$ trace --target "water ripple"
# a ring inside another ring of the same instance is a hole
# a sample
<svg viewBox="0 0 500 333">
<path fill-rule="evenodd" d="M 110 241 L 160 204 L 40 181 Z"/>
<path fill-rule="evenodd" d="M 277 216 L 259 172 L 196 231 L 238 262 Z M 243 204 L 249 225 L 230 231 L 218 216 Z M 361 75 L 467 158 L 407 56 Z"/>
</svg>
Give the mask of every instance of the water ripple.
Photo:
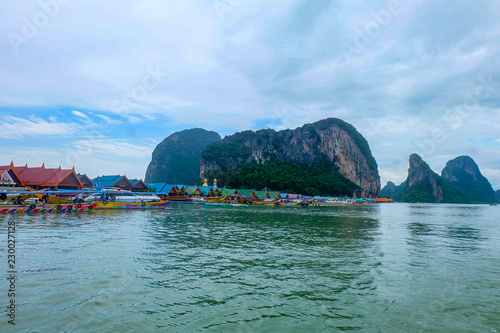
<svg viewBox="0 0 500 333">
<path fill-rule="evenodd" d="M 16 331 L 119 332 L 320 332 L 343 331 L 382 332 L 392 331 L 457 332 L 477 331 L 494 332 L 500 330 L 499 233 L 496 211 L 487 206 L 461 205 L 417 205 L 395 204 L 352 207 L 212 207 L 172 205 L 163 211 L 103 212 L 80 214 L 0 216 L 4 238 L 7 223 L 14 220 L 17 224 L 19 269 L 19 324 Z M 3 333 L 11 327 L 0 326 Z M 3 247 L 0 251 L 4 257 L 7 251 Z"/>
</svg>

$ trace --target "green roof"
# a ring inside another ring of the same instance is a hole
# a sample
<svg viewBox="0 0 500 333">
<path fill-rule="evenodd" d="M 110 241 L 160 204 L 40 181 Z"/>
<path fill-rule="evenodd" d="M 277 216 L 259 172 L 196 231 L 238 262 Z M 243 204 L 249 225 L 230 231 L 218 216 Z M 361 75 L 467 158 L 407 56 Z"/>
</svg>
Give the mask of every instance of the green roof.
<svg viewBox="0 0 500 333">
<path fill-rule="evenodd" d="M 254 193 L 254 190 L 244 190 L 244 189 L 242 190 L 238 189 L 238 194 L 245 195 L 243 196 L 251 197 L 252 193 Z"/>
<path fill-rule="evenodd" d="M 223 188 L 225 189 L 221 189 L 222 196 L 226 197 L 234 194 L 236 190 L 237 189 L 229 189 Z"/>
<path fill-rule="evenodd" d="M 270 191 L 268 192 L 271 199 L 272 197 L 273 199 L 277 198 L 280 193 L 281 192 L 275 191 Z"/>
<path fill-rule="evenodd" d="M 259 198 L 265 198 L 268 192 L 266 191 L 254 191 L 256 196 Z"/>
</svg>

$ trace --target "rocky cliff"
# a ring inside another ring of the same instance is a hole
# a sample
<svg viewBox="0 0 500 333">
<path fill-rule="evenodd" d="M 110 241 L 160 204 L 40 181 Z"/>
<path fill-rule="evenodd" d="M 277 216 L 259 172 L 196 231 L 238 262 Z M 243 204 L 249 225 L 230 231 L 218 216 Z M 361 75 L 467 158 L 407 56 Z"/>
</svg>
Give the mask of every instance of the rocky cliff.
<svg viewBox="0 0 500 333">
<path fill-rule="evenodd" d="M 245 131 L 226 137 L 221 141 L 210 145 L 203 151 L 200 172 L 200 178 L 209 178 L 218 177 L 222 184 L 230 179 L 226 176 L 237 173 L 238 169 L 250 165 L 263 166 L 252 170 L 261 173 L 261 178 L 272 173 L 274 178 L 279 177 L 273 173 L 281 167 L 292 172 L 293 168 L 292 164 L 304 171 L 318 170 L 318 179 L 324 177 L 333 184 L 342 182 L 342 178 L 346 179 L 345 188 L 350 190 L 358 188 L 357 195 L 368 197 L 373 197 L 377 195 L 380 189 L 380 179 L 376 162 L 371 153 L 368 143 L 360 133 L 351 125 L 339 119 L 329 118 L 291 130 L 276 131 L 268 129 L 256 131 Z M 335 175 L 337 179 L 329 179 L 328 175 Z M 297 181 L 301 181 L 300 176 L 296 176 Z M 279 188 L 272 188 L 276 190 L 284 190 Z M 275 186 L 280 186 L 278 181 Z M 308 184 L 303 184 L 303 189 Z"/>
<path fill-rule="evenodd" d="M 500 202 L 500 190 L 496 190 L 495 194 L 496 200 L 499 204 Z"/>
<path fill-rule="evenodd" d="M 406 186 L 405 182 L 397 186 L 393 182 L 389 181 L 386 185 L 379 193 L 379 197 L 388 197 L 393 199 L 399 202 L 402 196 L 405 191 Z"/>
<path fill-rule="evenodd" d="M 161 182 L 165 182 L 173 184 L 194 184 L 199 182 L 201 153 L 208 145 L 222 139 L 218 133 L 197 128 L 174 133 L 161 142 L 155 149 L 152 155 L 152 160 L 148 167 L 145 178 L 147 183 Z"/>
<path fill-rule="evenodd" d="M 458 189 L 468 198 L 471 203 L 492 203 L 496 201 L 495 197 L 495 193 L 490 183 L 481 173 L 478 166 L 472 158 L 468 156 L 461 156 L 449 161 L 448 161 L 445 167 L 442 171 L 442 177 L 450 182 L 451 185 Z"/>
<path fill-rule="evenodd" d="M 388 195 L 398 200 L 398 192 L 404 187 L 404 191 L 399 200 L 405 202 L 424 202 L 447 203 L 489 203 L 494 202 L 494 192 L 489 182 L 481 173 L 477 165 L 472 158 L 465 156 L 458 157 L 448 162 L 442 172 L 441 176 L 432 171 L 419 155 L 411 154 L 409 161 L 409 168 L 407 180 L 397 187 L 390 186 L 383 189 L 382 193 L 389 193 Z"/>
<path fill-rule="evenodd" d="M 416 154 L 411 154 L 409 160 L 409 166 L 408 177 L 406 181 L 406 187 L 405 192 L 402 198 L 403 201 L 412 202 L 443 202 L 443 190 L 440 177 L 436 173 L 432 171 L 428 164 L 424 162 L 420 156 Z"/>
</svg>

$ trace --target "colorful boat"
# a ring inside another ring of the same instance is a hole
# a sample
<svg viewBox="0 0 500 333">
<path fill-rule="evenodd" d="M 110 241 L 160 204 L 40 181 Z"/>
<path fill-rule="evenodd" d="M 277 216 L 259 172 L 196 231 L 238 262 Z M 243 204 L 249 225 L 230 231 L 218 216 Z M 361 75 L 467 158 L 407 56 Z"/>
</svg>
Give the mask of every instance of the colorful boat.
<svg viewBox="0 0 500 333">
<path fill-rule="evenodd" d="M 165 201 L 151 202 L 133 202 L 135 203 L 127 202 L 97 202 L 95 208 L 99 210 L 114 209 L 159 209 L 166 208 L 170 203 L 170 201 L 166 200 Z"/>
<path fill-rule="evenodd" d="M 33 204 L 29 205 L 3 204 L 0 205 L 0 214 L 15 213 L 50 213 L 77 212 L 90 211 L 97 207 L 97 203 L 84 203 L 82 204 L 41 204 L 37 205 Z"/>
</svg>

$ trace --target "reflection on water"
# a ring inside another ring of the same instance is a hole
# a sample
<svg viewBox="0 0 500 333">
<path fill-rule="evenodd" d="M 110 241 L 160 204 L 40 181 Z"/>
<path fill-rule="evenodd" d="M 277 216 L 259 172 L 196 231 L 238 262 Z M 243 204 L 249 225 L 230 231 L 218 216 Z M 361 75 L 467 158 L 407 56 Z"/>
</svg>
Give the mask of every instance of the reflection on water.
<svg viewBox="0 0 500 333">
<path fill-rule="evenodd" d="M 348 207 L 208 207 L 172 204 L 168 209 L 160 211 L 108 212 L 49 215 L 0 215 L 3 239 L 8 221 L 17 223 L 17 247 L 19 278 L 19 321 L 15 331 L 0 321 L 0 332 L 36 331 L 103 332 L 198 332 L 311 332 L 359 330 L 363 332 L 410 331 L 438 332 L 449 331 L 495 331 L 500 327 L 498 294 L 494 292 L 500 289 L 498 278 L 500 260 L 498 223 L 494 207 L 482 206 L 389 204 Z M 2 260 L 6 262 L 6 250 L 1 248 Z M 7 290 L 4 279 L 0 288 Z"/>
<path fill-rule="evenodd" d="M 365 253 L 372 247 L 377 221 L 366 217 L 344 216 L 320 209 L 305 210 L 294 208 L 240 208 L 234 209 L 210 207 L 190 207 L 190 214 L 199 215 L 194 224 L 184 220 L 182 215 L 170 216 L 164 220 L 152 219 L 153 228 L 149 232 L 154 244 L 164 250 L 153 254 L 148 251 L 144 260 L 151 274 L 163 276 L 163 280 L 151 279 L 150 288 L 166 291 L 165 297 L 159 297 L 155 306 L 169 318 L 164 327 L 172 327 L 188 331 L 205 324 L 207 329 L 230 329 L 229 323 L 238 322 L 254 329 L 264 328 L 269 320 L 286 326 L 297 322 L 296 317 L 306 316 L 324 326 L 325 321 L 335 317 L 363 318 L 363 312 L 355 316 L 352 312 L 340 307 L 328 307 L 343 296 L 368 294 L 374 287 L 372 278 L 366 274 L 378 263 Z M 191 310 L 200 307 L 209 307 L 206 312 L 194 316 Z M 355 320 L 350 320 L 350 326 L 357 327 Z M 346 269 L 354 263 L 357 269 Z M 185 285 L 194 286 L 187 288 L 177 288 Z"/>
</svg>

